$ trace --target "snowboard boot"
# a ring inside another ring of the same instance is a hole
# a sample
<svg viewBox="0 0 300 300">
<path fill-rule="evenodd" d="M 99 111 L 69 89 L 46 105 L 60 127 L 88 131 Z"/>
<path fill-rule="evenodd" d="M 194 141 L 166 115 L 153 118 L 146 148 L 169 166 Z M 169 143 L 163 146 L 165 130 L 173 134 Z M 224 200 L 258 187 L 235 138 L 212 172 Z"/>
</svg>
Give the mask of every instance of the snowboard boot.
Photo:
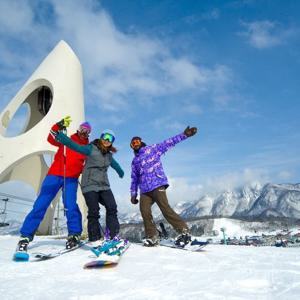
<svg viewBox="0 0 300 300">
<path fill-rule="evenodd" d="M 80 235 L 69 235 L 66 243 L 66 249 L 71 249 L 79 245 L 80 241 Z"/>
<path fill-rule="evenodd" d="M 185 246 L 186 245 L 191 242 L 191 236 L 188 231 L 183 231 L 183 233 L 182 233 L 176 237 L 174 243 L 177 247 L 184 248 Z"/>
<path fill-rule="evenodd" d="M 143 241 L 143 246 L 148 247 L 153 247 L 158 245 L 159 243 L 159 239 L 156 237 L 152 237 L 154 238 L 144 238 Z"/>
<path fill-rule="evenodd" d="M 27 248 L 30 241 L 31 240 L 27 237 L 20 237 L 20 239 L 18 243 L 16 251 L 19 252 L 23 252 L 27 253 Z"/>
<path fill-rule="evenodd" d="M 105 239 L 101 239 L 94 241 L 90 241 L 88 242 L 88 246 L 89 246 L 95 249 L 101 248 L 102 244 L 103 246 L 104 240 Z"/>
</svg>

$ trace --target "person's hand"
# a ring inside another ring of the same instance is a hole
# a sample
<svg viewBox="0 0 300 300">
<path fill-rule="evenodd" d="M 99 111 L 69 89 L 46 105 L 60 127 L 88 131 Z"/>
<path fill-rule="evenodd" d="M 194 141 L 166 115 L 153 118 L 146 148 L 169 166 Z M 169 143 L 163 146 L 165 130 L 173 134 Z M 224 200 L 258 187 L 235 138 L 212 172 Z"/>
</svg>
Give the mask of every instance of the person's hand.
<svg viewBox="0 0 300 300">
<path fill-rule="evenodd" d="M 184 134 L 188 137 L 190 137 L 196 134 L 197 132 L 197 128 L 195 127 L 190 128 L 189 126 L 184 130 Z"/>
<path fill-rule="evenodd" d="M 69 126 L 72 121 L 70 116 L 67 116 L 55 124 L 59 125 L 58 126 L 60 130 L 65 130 L 68 126 L 69 128 Z"/>
<path fill-rule="evenodd" d="M 124 171 L 122 170 L 120 170 L 119 175 L 120 178 L 123 178 L 124 176 Z"/>
<path fill-rule="evenodd" d="M 137 204 L 139 202 L 137 198 L 135 197 L 137 196 L 131 196 L 131 203 L 133 204 Z"/>
</svg>

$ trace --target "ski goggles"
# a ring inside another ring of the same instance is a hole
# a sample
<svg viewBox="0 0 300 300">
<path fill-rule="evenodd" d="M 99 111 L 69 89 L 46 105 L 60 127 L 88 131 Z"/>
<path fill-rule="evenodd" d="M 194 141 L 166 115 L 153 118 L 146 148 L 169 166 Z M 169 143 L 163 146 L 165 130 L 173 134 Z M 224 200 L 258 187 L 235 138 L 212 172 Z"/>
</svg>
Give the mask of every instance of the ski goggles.
<svg viewBox="0 0 300 300">
<path fill-rule="evenodd" d="M 132 140 L 130 146 L 132 147 L 130 148 L 135 148 L 140 146 L 142 142 L 140 138 L 137 138 Z"/>
<path fill-rule="evenodd" d="M 111 143 L 113 143 L 115 139 L 115 138 L 112 134 L 108 133 L 102 133 L 100 137 L 102 139 Z"/>
</svg>

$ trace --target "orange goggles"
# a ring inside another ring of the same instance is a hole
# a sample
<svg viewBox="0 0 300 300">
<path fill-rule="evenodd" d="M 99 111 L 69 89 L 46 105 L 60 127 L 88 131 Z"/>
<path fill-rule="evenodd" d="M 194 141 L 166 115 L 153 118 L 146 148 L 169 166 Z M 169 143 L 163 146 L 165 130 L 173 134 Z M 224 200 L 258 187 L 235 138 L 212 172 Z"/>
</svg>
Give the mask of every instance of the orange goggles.
<svg viewBox="0 0 300 300">
<path fill-rule="evenodd" d="M 141 145 L 142 142 L 141 139 L 133 139 L 131 142 L 130 146 L 132 147 L 130 148 L 135 148 Z"/>
</svg>

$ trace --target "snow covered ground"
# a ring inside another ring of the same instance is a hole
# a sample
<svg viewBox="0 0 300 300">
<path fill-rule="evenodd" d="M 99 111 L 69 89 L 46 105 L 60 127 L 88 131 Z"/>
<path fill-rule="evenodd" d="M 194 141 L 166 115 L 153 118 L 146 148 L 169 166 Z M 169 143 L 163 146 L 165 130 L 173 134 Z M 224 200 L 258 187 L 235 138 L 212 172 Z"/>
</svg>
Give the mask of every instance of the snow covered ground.
<svg viewBox="0 0 300 300">
<path fill-rule="evenodd" d="M 52 260 L 40 262 L 17 263 L 12 261 L 12 255 L 17 242 L 17 236 L 3 235 L 0 239 L 0 298 L 4 300 L 9 299 L 99 299 L 103 300 L 110 299 L 152 299 L 255 299 L 299 299 L 300 291 L 300 248 L 252 247 L 240 246 L 209 245 L 202 253 L 195 253 L 162 247 L 146 248 L 136 244 L 132 244 L 116 268 L 87 270 L 83 268 L 83 264 L 91 260 L 91 252 L 82 248 Z M 31 245 L 29 252 L 34 252 L 64 245 L 64 240 L 57 240 L 47 237 L 37 237 Z"/>
</svg>

